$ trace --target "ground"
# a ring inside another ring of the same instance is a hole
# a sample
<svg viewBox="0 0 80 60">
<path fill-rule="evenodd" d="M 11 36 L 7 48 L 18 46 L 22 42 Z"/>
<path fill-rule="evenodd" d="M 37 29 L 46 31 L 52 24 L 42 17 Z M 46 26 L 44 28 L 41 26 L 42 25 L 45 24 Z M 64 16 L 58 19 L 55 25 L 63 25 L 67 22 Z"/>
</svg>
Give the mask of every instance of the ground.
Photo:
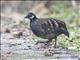
<svg viewBox="0 0 80 60">
<path fill-rule="evenodd" d="M 18 38 L 14 37 L 13 36 L 11 33 L 7 33 L 5 32 L 3 33 L 2 31 L 1 36 L 1 45 L 0 43 L 1 47 L 1 59 L 4 60 L 54 60 L 52 59 L 57 60 L 80 60 L 80 52 L 77 52 L 63 48 L 57 48 L 53 49 L 55 48 L 50 48 L 50 52 L 49 51 L 48 49 L 41 49 L 43 48 L 39 49 L 38 50 L 38 46 L 37 44 L 36 46 L 34 41 L 29 41 L 32 39 L 28 38 L 31 36 L 25 37 L 27 36 L 22 36 Z M 49 55 L 51 51 L 51 54 L 53 55 L 49 56 Z"/>
</svg>

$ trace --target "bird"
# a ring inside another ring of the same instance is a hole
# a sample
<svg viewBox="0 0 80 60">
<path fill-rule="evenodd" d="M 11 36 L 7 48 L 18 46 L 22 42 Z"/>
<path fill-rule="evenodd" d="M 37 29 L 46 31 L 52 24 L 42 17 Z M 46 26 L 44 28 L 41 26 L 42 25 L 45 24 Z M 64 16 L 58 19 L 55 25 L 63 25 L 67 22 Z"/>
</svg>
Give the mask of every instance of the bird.
<svg viewBox="0 0 80 60">
<path fill-rule="evenodd" d="M 47 45 L 51 43 L 54 38 L 55 41 L 54 48 L 58 47 L 57 46 L 57 37 L 62 34 L 63 34 L 68 37 L 69 37 L 69 33 L 67 28 L 65 22 L 62 21 L 54 18 L 39 18 L 36 16 L 37 15 L 32 12 L 30 12 L 23 18 L 26 18 L 30 20 L 30 26 L 33 33 L 34 34 L 39 37 L 44 39 L 48 39 L 48 40 L 44 42 L 45 41 L 39 41 L 35 44 L 39 43 L 43 43 L 47 44 Z"/>
</svg>

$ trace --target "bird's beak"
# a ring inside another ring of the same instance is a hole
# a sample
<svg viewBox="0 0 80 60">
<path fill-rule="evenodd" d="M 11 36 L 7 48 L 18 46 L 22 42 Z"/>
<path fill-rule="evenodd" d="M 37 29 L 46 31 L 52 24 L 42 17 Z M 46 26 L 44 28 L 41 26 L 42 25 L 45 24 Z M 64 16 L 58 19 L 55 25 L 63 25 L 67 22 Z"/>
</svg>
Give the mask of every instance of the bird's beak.
<svg viewBox="0 0 80 60">
<path fill-rule="evenodd" d="M 28 16 L 25 16 L 24 19 L 28 18 Z"/>
</svg>

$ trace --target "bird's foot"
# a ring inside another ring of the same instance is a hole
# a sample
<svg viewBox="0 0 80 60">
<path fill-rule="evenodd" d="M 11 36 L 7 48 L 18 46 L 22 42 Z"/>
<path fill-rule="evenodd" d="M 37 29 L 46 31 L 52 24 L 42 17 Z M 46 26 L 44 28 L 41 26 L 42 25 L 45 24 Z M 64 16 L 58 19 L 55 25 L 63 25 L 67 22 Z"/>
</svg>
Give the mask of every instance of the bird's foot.
<svg viewBox="0 0 80 60">
<path fill-rule="evenodd" d="M 52 46 L 55 48 L 59 48 L 61 46 L 54 46 L 56 45 Z"/>
<path fill-rule="evenodd" d="M 54 48 L 57 48 L 57 46 L 54 46 Z"/>
<path fill-rule="evenodd" d="M 38 49 L 44 48 L 45 49 L 50 47 L 51 45 L 49 41 L 37 41 L 35 45 L 39 46 L 38 47 Z"/>
<path fill-rule="evenodd" d="M 39 44 L 40 43 L 44 43 L 46 46 L 48 43 L 48 41 L 37 41 L 35 45 Z"/>
</svg>

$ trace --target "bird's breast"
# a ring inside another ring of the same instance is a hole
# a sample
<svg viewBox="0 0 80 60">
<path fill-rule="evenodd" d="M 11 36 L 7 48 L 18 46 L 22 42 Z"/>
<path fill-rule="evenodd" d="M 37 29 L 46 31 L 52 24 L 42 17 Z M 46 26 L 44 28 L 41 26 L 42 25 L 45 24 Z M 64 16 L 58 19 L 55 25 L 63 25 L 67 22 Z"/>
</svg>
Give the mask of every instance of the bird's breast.
<svg viewBox="0 0 80 60">
<path fill-rule="evenodd" d="M 40 22 L 39 24 L 36 20 L 36 22 L 31 22 L 30 25 L 32 32 L 36 35 L 40 37 L 44 35 L 44 31 L 45 30 L 41 29 Z"/>
</svg>

